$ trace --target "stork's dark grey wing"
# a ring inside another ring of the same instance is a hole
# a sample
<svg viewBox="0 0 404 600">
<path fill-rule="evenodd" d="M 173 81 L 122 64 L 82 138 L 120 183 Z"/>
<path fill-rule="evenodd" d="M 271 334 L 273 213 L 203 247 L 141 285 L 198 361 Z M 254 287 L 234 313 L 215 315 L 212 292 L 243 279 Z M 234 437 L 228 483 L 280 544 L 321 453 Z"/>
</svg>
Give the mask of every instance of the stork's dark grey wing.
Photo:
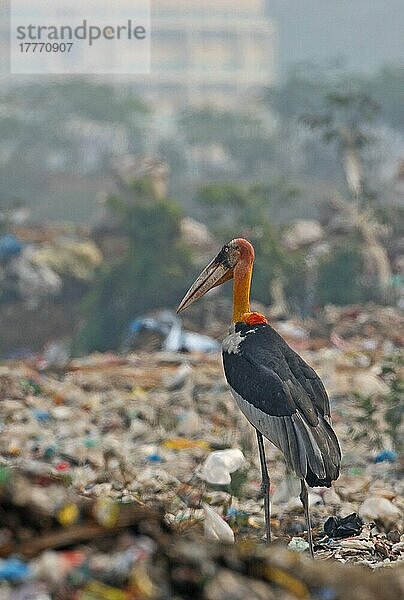
<svg viewBox="0 0 404 600">
<path fill-rule="evenodd" d="M 319 412 L 330 420 L 330 404 L 328 395 L 322 381 L 314 369 L 307 364 L 300 356 L 289 347 L 287 348 L 287 360 L 290 369 L 296 378 L 301 384 Z"/>
<path fill-rule="evenodd" d="M 317 375 L 286 343 L 268 324 L 250 326 L 243 323 L 237 323 L 233 335 L 237 337 L 237 343 L 224 343 L 223 359 L 226 378 L 240 408 L 250 422 L 266 437 L 282 451 L 288 464 L 298 476 L 305 479 L 309 485 L 328 485 L 339 475 L 340 451 L 336 435 L 327 420 L 329 413 L 328 398 L 323 385 Z"/>
</svg>

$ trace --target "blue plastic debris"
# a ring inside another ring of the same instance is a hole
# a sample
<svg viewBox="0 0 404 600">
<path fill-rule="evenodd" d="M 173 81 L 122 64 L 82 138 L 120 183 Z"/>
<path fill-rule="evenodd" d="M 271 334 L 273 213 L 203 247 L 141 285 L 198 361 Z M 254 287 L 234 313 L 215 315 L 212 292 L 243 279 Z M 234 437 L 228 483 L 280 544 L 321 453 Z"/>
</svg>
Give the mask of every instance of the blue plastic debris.
<svg viewBox="0 0 404 600">
<path fill-rule="evenodd" d="M 50 460 L 55 456 L 56 452 L 56 447 L 52 446 L 46 446 L 43 452 L 43 458 L 46 460 Z"/>
<path fill-rule="evenodd" d="M 49 412 L 45 410 L 39 409 L 34 409 L 33 412 L 34 417 L 40 422 L 46 422 L 50 420 L 51 416 Z"/>
<path fill-rule="evenodd" d="M 377 454 L 373 461 L 375 463 L 387 462 L 392 463 L 396 461 L 397 459 L 397 454 L 395 451 L 391 450 L 383 450 Z"/>
<path fill-rule="evenodd" d="M 318 596 L 319 600 L 336 600 L 338 596 L 336 589 L 332 587 L 323 587 L 317 590 L 316 596 Z"/>
<path fill-rule="evenodd" d="M 31 571 L 30 567 L 19 559 L 15 558 L 10 558 L 8 559 L 0 560 L 0 580 L 6 580 L 11 582 L 15 582 L 22 581 L 28 579 L 31 575 Z"/>
<path fill-rule="evenodd" d="M 17 237 L 11 234 L 6 234 L 0 237 L 0 261 L 6 261 L 19 254 L 23 250 L 23 245 Z"/>
<path fill-rule="evenodd" d="M 147 460 L 154 463 L 163 462 L 164 460 L 164 458 L 160 455 L 156 453 L 154 453 L 147 456 Z"/>
</svg>

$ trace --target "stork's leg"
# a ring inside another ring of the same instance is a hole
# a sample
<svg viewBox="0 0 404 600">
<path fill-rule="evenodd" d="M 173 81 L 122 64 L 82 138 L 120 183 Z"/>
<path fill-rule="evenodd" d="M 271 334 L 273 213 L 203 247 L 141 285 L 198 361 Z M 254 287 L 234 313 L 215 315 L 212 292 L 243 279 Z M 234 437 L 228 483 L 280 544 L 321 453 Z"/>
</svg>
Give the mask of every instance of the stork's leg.
<svg viewBox="0 0 404 600">
<path fill-rule="evenodd" d="M 267 467 L 265 453 L 263 437 L 261 433 L 257 429 L 256 431 L 260 458 L 262 477 L 261 492 L 263 496 L 264 500 L 265 523 L 266 527 L 266 535 L 267 543 L 271 542 L 270 514 L 270 499 L 269 495 L 270 485 L 270 480 Z"/>
<path fill-rule="evenodd" d="M 313 559 L 314 557 L 313 542 L 312 537 L 311 524 L 309 508 L 309 503 L 307 487 L 304 479 L 301 479 L 301 488 L 300 499 L 302 503 L 304 510 L 307 528 L 307 532 L 309 547 L 310 554 Z"/>
</svg>

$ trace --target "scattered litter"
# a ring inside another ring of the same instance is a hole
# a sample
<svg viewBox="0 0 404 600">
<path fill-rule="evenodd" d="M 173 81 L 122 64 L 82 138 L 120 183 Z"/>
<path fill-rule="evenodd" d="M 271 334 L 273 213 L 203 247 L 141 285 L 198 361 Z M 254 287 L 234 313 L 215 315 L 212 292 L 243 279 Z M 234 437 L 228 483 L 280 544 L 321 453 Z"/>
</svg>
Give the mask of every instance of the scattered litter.
<svg viewBox="0 0 404 600">
<path fill-rule="evenodd" d="M 231 474 L 241 468 L 245 462 L 245 458 L 241 450 L 237 449 L 227 449 L 229 450 L 215 451 L 210 454 L 205 461 L 201 469 L 200 477 L 211 484 L 222 485 L 229 485 L 231 482 Z"/>
<path fill-rule="evenodd" d="M 215 510 L 205 503 L 202 504 L 205 516 L 204 527 L 205 537 L 208 539 L 230 544 L 234 543 L 234 533 L 228 524 L 217 514 Z"/>
<path fill-rule="evenodd" d="M 309 543 L 305 540 L 303 538 L 297 537 L 293 537 L 289 543 L 288 544 L 288 548 L 291 550 L 295 552 L 303 552 L 309 549 Z"/>
<path fill-rule="evenodd" d="M 324 531 L 330 538 L 339 539 L 358 535 L 362 532 L 363 522 L 357 513 L 353 513 L 345 517 L 332 516 L 328 518 L 324 524 Z"/>
<path fill-rule="evenodd" d="M 380 452 L 379 452 L 374 459 L 374 463 L 386 462 L 393 463 L 397 460 L 398 456 L 396 452 L 391 450 L 384 450 Z"/>
<path fill-rule="evenodd" d="M 276 505 L 282 504 L 290 501 L 290 499 L 299 497 L 301 487 L 300 482 L 297 477 L 291 474 L 287 474 L 286 476 L 280 483 L 276 488 L 272 496 L 272 503 Z"/>
<path fill-rule="evenodd" d="M 0 237 L 0 262 L 5 262 L 11 259 L 11 258 L 20 254 L 23 248 L 23 243 L 15 236 L 11 234 L 6 234 L 1 236 Z"/>
<path fill-rule="evenodd" d="M 42 597 L 83 597 L 98 582 L 130 597 L 143 597 L 132 589 L 154 590 L 154 577 L 140 560 L 130 563 L 130 556 L 143 553 L 139 536 L 150 535 L 150 522 L 141 532 L 131 525 L 124 532 L 119 523 L 131 523 L 133 511 L 157 510 L 166 526 L 178 533 L 188 549 L 180 560 L 178 547 L 173 562 L 179 566 L 173 577 L 183 576 L 190 586 L 191 539 L 198 535 L 197 552 L 205 552 L 201 533 L 208 528 L 208 535 L 227 542 L 248 540 L 254 549 L 263 537 L 265 526 L 261 489 L 261 471 L 255 436 L 224 384 L 220 357 L 214 354 L 183 355 L 165 351 L 143 353 L 97 354 L 55 363 L 54 372 L 33 359 L 5 361 L 0 366 L 0 515 L 4 506 L 13 507 L 12 529 L 0 528 L 0 555 L 5 561 L 17 556 L 34 575 L 17 583 L 4 579 L 2 584 L 14 591 L 40 582 Z M 343 449 L 344 461 L 341 475 L 332 488 L 309 490 L 316 557 L 340 562 L 361 563 L 372 569 L 381 570 L 404 559 L 404 541 L 401 516 L 403 487 L 400 475 L 400 461 L 375 463 L 373 449 L 352 439 L 346 415 L 354 416 L 354 402 L 345 392 L 351 373 L 359 369 L 379 376 L 383 362 L 380 347 L 372 357 L 372 366 L 359 366 L 354 354 L 329 347 L 304 351 L 304 355 L 316 369 L 326 368 L 325 385 L 331 384 L 333 422 Z M 265 445 L 271 481 L 272 533 L 279 552 L 295 537 L 305 542 L 305 521 L 299 496 L 299 482 L 286 473 L 284 460 L 271 444 Z M 344 531 L 351 537 L 323 536 L 323 526 L 330 514 L 338 524 L 355 512 L 365 521 L 361 533 Z M 276 564 L 265 582 L 272 591 L 275 580 L 287 581 L 287 563 Z M 323 587 L 337 589 L 327 575 Z M 289 574 L 300 581 L 303 576 L 294 569 Z M 77 540 L 58 547 L 58 540 L 71 540 Z M 216 546 L 208 541 L 209 557 Z M 380 512 L 376 512 L 369 500 L 375 500 Z M 109 531 L 107 543 L 100 529 Z M 311 335 L 306 343 L 317 343 Z M 165 597 L 159 589 L 155 597 Z M 228 568 L 222 561 L 220 569 Z"/>
<path fill-rule="evenodd" d="M 9 558 L 4 560 L 0 559 L 0 581 L 3 580 L 14 582 L 22 581 L 28 579 L 31 573 L 29 568 L 24 562 L 17 558 Z"/>
<path fill-rule="evenodd" d="M 376 497 L 367 498 L 359 508 L 359 514 L 365 521 L 373 521 L 384 531 L 388 532 L 393 528 L 398 526 L 402 527 L 403 514 L 401 510 L 389 500 L 383 497 L 375 496 Z"/>
<path fill-rule="evenodd" d="M 130 323 L 128 336 L 124 344 L 124 348 L 130 348 L 134 350 L 160 350 L 168 352 L 201 352 L 206 353 L 219 352 L 221 348 L 220 343 L 206 335 L 183 330 L 181 321 L 173 312 L 165 310 L 159 312 L 153 317 L 140 317 L 134 320 Z"/>
</svg>

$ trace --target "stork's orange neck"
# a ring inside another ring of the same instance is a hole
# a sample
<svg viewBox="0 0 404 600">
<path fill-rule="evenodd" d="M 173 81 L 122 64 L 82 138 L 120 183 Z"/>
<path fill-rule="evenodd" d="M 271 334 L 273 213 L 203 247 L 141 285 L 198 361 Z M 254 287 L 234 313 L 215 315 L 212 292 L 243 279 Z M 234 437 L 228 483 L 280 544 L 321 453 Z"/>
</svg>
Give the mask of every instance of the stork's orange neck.
<svg viewBox="0 0 404 600">
<path fill-rule="evenodd" d="M 250 293 L 252 273 L 253 263 L 253 259 L 242 258 L 237 264 L 234 269 L 233 301 L 233 322 L 238 322 L 242 321 L 245 314 L 250 312 Z"/>
<path fill-rule="evenodd" d="M 267 319 L 259 313 L 250 311 L 250 293 L 254 256 L 247 254 L 246 256 L 242 256 L 240 260 L 237 264 L 234 269 L 233 302 L 233 322 L 244 322 L 250 325 L 262 323 L 268 323 Z"/>
</svg>

